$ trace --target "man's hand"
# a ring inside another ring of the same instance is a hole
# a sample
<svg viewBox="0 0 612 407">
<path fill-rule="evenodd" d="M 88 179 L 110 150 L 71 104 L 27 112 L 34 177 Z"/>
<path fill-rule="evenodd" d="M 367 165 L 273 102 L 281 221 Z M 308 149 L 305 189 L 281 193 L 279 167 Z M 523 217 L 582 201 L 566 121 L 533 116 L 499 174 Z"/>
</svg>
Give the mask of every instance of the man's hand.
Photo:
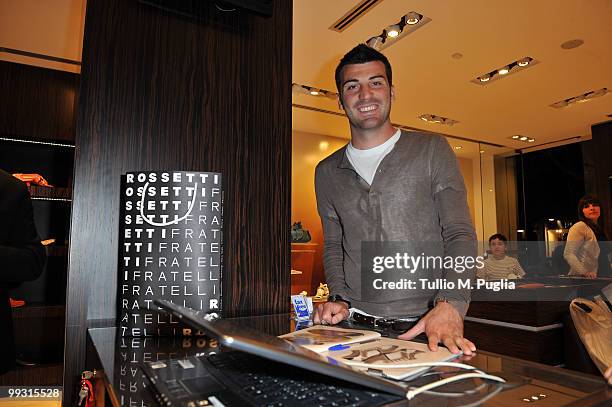
<svg viewBox="0 0 612 407">
<path fill-rule="evenodd" d="M 342 301 L 338 301 L 334 302 L 328 302 L 316 305 L 313 321 L 316 324 L 325 324 L 323 325 L 332 324 L 336 324 L 349 317 L 350 313 L 348 307 L 346 303 Z"/>
<path fill-rule="evenodd" d="M 583 276 L 588 279 L 595 279 L 597 276 L 595 272 L 586 272 Z"/>
<path fill-rule="evenodd" d="M 436 306 L 417 322 L 415 326 L 403 334 L 397 337 L 400 339 L 409 340 L 424 332 L 427 336 L 430 351 L 437 351 L 439 342 L 443 344 L 453 353 L 458 354 L 460 349 L 466 355 L 470 355 L 477 350 L 475 346 L 471 341 L 463 338 L 463 319 L 452 305 L 446 302 L 438 302 Z"/>
</svg>

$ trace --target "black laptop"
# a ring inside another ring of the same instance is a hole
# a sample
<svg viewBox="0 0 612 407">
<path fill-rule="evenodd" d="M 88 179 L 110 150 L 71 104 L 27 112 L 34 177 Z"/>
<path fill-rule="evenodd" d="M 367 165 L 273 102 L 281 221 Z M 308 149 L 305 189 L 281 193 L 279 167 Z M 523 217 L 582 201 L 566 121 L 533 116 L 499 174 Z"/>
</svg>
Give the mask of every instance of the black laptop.
<svg viewBox="0 0 612 407">
<path fill-rule="evenodd" d="M 210 337 L 216 338 L 224 350 L 216 354 L 179 360 L 172 360 L 144 363 L 143 370 L 151 383 L 156 398 L 161 405 L 193 407 L 200 406 L 331 406 L 370 406 L 407 404 L 406 396 L 407 388 L 399 383 L 368 375 L 279 338 L 259 331 L 238 326 L 230 321 L 221 319 L 209 321 L 200 314 L 190 309 L 176 305 L 164 300 L 155 300 L 156 304 L 163 310 L 172 314 L 187 324 L 204 331 Z"/>
</svg>

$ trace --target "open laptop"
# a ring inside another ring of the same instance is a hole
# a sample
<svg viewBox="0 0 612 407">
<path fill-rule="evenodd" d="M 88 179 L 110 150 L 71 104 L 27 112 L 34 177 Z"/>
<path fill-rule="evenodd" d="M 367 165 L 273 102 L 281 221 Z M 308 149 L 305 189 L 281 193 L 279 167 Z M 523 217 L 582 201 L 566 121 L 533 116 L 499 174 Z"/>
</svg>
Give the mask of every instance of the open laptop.
<svg viewBox="0 0 612 407">
<path fill-rule="evenodd" d="M 297 406 L 327 405 L 332 406 L 370 406 L 394 404 L 406 402 L 406 388 L 400 384 L 365 374 L 282 339 L 259 331 L 238 326 L 230 321 L 221 319 L 209 321 L 193 310 L 162 300 L 154 300 L 162 310 L 170 313 L 192 327 L 203 330 L 209 337 L 216 338 L 221 346 L 231 349 L 206 357 L 192 357 L 188 359 L 145 363 L 143 369 L 153 386 L 156 398 L 161 405 L 194 407 L 207 405 L 220 406 L 274 405 Z"/>
</svg>

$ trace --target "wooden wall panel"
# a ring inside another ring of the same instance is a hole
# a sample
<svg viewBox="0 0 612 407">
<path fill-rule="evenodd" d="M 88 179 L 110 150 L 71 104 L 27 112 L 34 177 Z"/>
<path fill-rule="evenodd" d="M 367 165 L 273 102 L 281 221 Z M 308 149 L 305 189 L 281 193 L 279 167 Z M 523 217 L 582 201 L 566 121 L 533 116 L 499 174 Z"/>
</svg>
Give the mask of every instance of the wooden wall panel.
<svg viewBox="0 0 612 407">
<path fill-rule="evenodd" d="M 12 136 L 22 139 L 51 139 L 67 141 L 73 141 L 75 132 L 75 103 L 78 93 L 79 75 L 75 74 L 8 62 L 0 60 L 0 113 L 0 136 Z"/>
<path fill-rule="evenodd" d="M 224 187 L 224 249 L 223 306 L 225 316 L 251 315 L 289 311 L 289 284 L 290 169 L 291 161 L 291 36 L 292 0 L 275 0 L 273 17 L 267 18 L 242 12 L 224 13 L 211 8 L 198 20 L 171 15 L 133 0 L 89 0 L 85 26 L 81 94 L 78 115 L 67 315 L 65 394 L 64 404 L 70 405 L 78 374 L 85 363 L 85 325 L 115 317 L 120 175 L 128 171 L 172 169 L 222 172 Z"/>
</svg>

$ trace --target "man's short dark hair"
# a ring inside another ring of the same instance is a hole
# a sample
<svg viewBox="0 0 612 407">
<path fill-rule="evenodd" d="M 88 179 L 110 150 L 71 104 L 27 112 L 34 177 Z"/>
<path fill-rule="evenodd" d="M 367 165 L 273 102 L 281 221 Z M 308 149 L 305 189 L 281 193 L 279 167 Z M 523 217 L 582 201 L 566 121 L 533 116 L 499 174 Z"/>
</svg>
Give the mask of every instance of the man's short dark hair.
<svg viewBox="0 0 612 407">
<path fill-rule="evenodd" d="M 505 243 L 504 244 L 507 242 L 507 238 L 502 234 L 497 233 L 497 234 L 492 235 L 489 239 L 489 243 L 491 243 L 491 241 L 496 239 L 501 241 Z"/>
<path fill-rule="evenodd" d="M 342 70 L 346 65 L 368 63 L 366 62 L 379 61 L 385 65 L 385 70 L 389 86 L 392 86 L 392 70 L 389 62 L 385 55 L 374 49 L 364 44 L 359 44 L 343 56 L 335 70 L 335 79 L 337 88 L 340 95 L 342 95 Z"/>
</svg>

